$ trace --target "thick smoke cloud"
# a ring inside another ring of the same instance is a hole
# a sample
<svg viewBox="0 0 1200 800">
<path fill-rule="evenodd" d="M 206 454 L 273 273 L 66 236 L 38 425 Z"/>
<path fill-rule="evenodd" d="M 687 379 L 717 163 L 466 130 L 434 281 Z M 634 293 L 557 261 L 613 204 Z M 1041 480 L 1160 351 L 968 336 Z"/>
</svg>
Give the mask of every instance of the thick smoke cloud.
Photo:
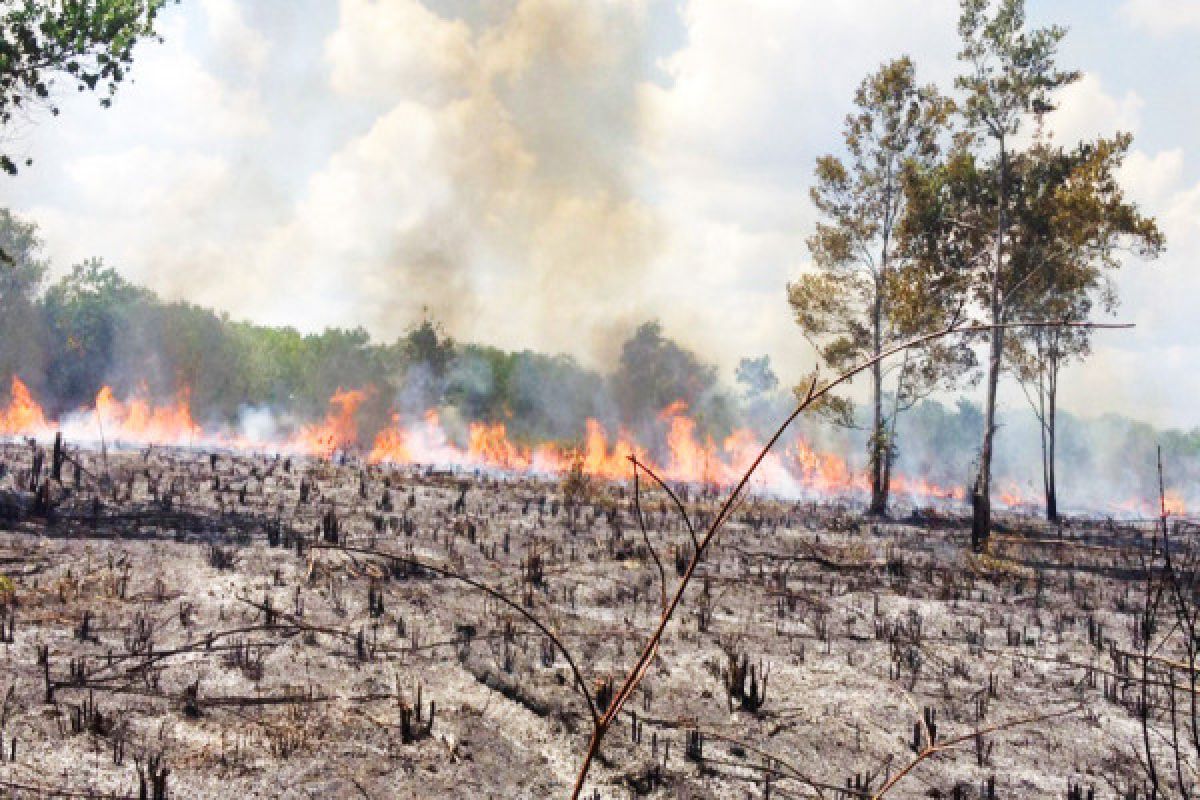
<svg viewBox="0 0 1200 800">
<path fill-rule="evenodd" d="M 348 287 L 370 328 L 386 330 L 424 305 L 458 334 L 508 344 L 584 335 L 608 319 L 611 306 L 601 298 L 636 296 L 638 281 L 658 248 L 658 226 L 652 209 L 640 198 L 638 85 L 644 70 L 645 11 L 639 2 L 519 0 L 470 21 L 442 17 L 415 0 L 380 3 L 344 0 L 339 28 L 326 45 L 334 89 L 386 110 L 369 132 L 321 177 L 332 185 L 319 195 L 367 198 L 369 224 L 351 224 L 334 238 L 358 243 L 348 255 L 365 266 Z M 476 328 L 482 309 L 492 330 Z M 512 307 L 511 319 L 497 313 L 497 305 Z M 382 270 L 365 269 L 376 262 L 388 265 Z"/>
</svg>

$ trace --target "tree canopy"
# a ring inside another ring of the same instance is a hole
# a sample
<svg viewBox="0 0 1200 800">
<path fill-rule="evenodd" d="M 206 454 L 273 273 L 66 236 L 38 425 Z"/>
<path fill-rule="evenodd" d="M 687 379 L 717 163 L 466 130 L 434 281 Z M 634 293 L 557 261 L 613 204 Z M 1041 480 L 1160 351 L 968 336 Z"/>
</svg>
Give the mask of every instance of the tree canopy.
<svg viewBox="0 0 1200 800">
<path fill-rule="evenodd" d="M 54 116 L 60 112 L 54 94 L 60 82 L 81 91 L 99 92 L 101 105 L 110 105 L 120 83 L 127 78 L 132 65 L 135 45 L 141 40 L 154 37 L 159 13 L 168 0 L 11 0 L 0 14 L 0 129 L 7 128 L 22 113 L 28 114 L 37 106 L 46 106 Z M 13 175 L 18 172 L 17 160 L 10 153 L 0 152 L 0 168 Z"/>
<path fill-rule="evenodd" d="M 863 80 L 854 96 L 854 111 L 847 116 L 842 135 L 846 156 L 826 155 L 818 159 L 811 197 L 822 217 L 807 244 L 815 267 L 788 285 L 788 296 L 795 320 L 824 363 L 838 372 L 875 356 L 896 343 L 944 326 L 954 313 L 955 296 L 934 285 L 940 273 L 908 255 L 898 234 L 909 212 L 905 185 L 909 175 L 930 168 L 938 159 L 954 105 L 933 86 L 917 84 L 914 62 L 905 56 L 886 63 Z M 946 342 L 910 353 L 897 364 L 878 365 L 871 370 L 871 413 L 868 455 L 871 466 L 872 512 L 886 511 L 890 468 L 894 455 L 895 417 L 932 390 L 952 384 L 970 361 L 970 350 Z M 837 398 L 825 404 L 824 409 L 844 425 L 854 422 L 849 400 Z M 885 409 L 885 394 L 891 396 L 890 408 Z"/>
</svg>

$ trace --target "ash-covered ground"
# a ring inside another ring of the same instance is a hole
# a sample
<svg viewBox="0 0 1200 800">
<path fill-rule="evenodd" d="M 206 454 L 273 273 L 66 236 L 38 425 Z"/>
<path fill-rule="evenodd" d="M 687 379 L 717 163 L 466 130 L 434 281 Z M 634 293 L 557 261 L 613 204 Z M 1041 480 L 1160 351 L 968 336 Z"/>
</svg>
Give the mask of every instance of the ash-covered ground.
<svg viewBox="0 0 1200 800">
<path fill-rule="evenodd" d="M 44 451 L 22 442 L 0 448 L 0 571 L 10 579 L 0 598 L 0 797 L 410 797 L 537 798 L 569 796 L 592 727 L 565 656 L 515 608 L 442 570 L 487 585 L 536 617 L 565 643 L 599 704 L 608 679 L 619 684 L 660 617 L 663 576 L 671 592 L 691 553 L 692 535 L 664 492 L 642 485 L 640 526 L 631 487 L 441 473 L 433 471 L 150 448 L 134 452 Z M 584 796 L 607 798 L 871 797 L 923 752 L 926 757 L 886 794 L 890 797 L 1064 797 L 1077 784 L 1103 798 L 1144 797 L 1146 731 L 1164 772 L 1175 772 L 1174 729 L 1188 739 L 1188 693 L 1168 705 L 1160 686 L 1189 684 L 1185 654 L 1167 642 L 1149 658 L 1183 665 L 1144 679 L 1140 632 L 1156 523 L 1073 520 L 1053 527 L 1029 517 L 1001 515 L 989 555 L 970 555 L 966 519 L 929 511 L 882 523 L 837 506 L 745 499 L 703 560 L 644 682 L 604 741 Z M 696 526 L 711 520 L 722 494 L 679 487 Z M 1181 729 L 1167 726 L 1167 714 L 1185 718 Z"/>
</svg>

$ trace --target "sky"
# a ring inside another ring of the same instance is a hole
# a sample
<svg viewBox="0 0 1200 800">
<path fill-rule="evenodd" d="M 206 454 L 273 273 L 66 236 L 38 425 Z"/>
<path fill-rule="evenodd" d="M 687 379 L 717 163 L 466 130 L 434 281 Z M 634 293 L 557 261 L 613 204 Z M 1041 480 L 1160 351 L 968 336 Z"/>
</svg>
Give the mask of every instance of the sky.
<svg viewBox="0 0 1200 800">
<path fill-rule="evenodd" d="M 94 255 L 165 297 L 212 306 L 237 318 L 316 331 L 326 326 L 364 327 L 382 341 L 396 337 L 428 313 L 458 338 L 509 348 L 569 352 L 590 366 L 608 367 L 631 329 L 649 318 L 731 375 L 738 358 L 767 354 L 785 381 L 796 381 L 815 357 L 788 313 L 786 284 L 811 266 L 805 242 L 817 219 L 808 194 L 816 157 L 839 149 L 841 125 L 858 82 L 883 62 L 907 53 L 916 61 L 919 78 L 951 91 L 957 49 L 955 0 L 342 0 L 184 0 L 162 15 L 162 42 L 139 45 L 132 77 L 106 111 L 88 93 L 61 92 L 61 116 L 36 113 L 5 133 L 6 149 L 35 163 L 0 183 L 0 204 L 38 223 L 56 274 Z M 1130 261 L 1120 271 L 1121 321 L 1136 323 L 1132 331 L 1098 333 L 1093 357 L 1063 375 L 1061 406 L 1086 416 L 1114 411 L 1162 426 L 1200 427 L 1200 320 L 1200 107 L 1193 94 L 1200 77 L 1200 0 L 1028 0 L 1031 23 L 1068 26 L 1059 62 L 1086 75 L 1064 93 L 1051 125 L 1060 142 L 1130 131 L 1136 139 L 1122 177 L 1129 193 L 1164 229 L 1168 252 L 1155 262 Z M 1004 402 L 1024 403 L 1011 385 Z"/>
</svg>

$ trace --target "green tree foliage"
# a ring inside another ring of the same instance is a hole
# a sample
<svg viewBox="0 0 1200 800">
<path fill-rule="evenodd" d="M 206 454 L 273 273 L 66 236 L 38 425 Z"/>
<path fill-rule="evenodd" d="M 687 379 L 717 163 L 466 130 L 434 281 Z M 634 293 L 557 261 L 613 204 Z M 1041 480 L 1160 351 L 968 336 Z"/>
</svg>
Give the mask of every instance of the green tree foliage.
<svg viewBox="0 0 1200 800">
<path fill-rule="evenodd" d="M 743 389 L 744 394 L 751 400 L 772 393 L 778 388 L 779 380 L 771 365 L 769 356 L 764 355 L 756 359 L 744 358 L 740 360 L 735 372 L 735 380 Z"/>
<path fill-rule="evenodd" d="M 132 65 L 134 47 L 140 40 L 154 36 L 157 17 L 167 0 L 10 0 L 0 14 L 0 129 L 7 128 L 20 113 L 31 111 L 35 105 L 46 105 L 55 116 L 59 110 L 53 98 L 59 81 L 80 90 L 101 92 L 101 105 L 109 106 L 118 86 L 127 76 Z M 0 169 L 15 175 L 18 166 L 10 154 L 0 152 Z"/>
<path fill-rule="evenodd" d="M 1054 108 L 1053 93 L 1079 78 L 1079 73 L 1057 69 L 1054 57 L 1065 30 L 1054 26 L 1027 32 L 1022 0 L 963 0 L 960 24 L 964 70 L 956 85 L 966 94 L 962 106 L 963 128 L 944 162 L 907 182 L 911 213 L 901 232 L 908 248 L 933 271 L 946 275 L 981 322 L 998 325 L 1034 319 L 1083 321 L 1096 305 L 1110 310 L 1116 298 L 1105 271 L 1117 265 L 1120 245 L 1130 243 L 1148 256 L 1162 248 L 1162 235 L 1124 199 L 1115 173 L 1130 143 L 1126 136 L 1063 149 L 1051 146 L 1039 135 L 1016 138 L 1036 122 L 1035 135 Z M 1018 376 L 1044 386 L 1045 425 L 1052 425 L 1058 370 L 1066 358 L 1086 355 L 1087 335 L 1076 331 L 1038 331 L 1011 333 L 999 326 L 987 334 L 982 440 L 971 496 L 973 508 L 972 543 L 977 550 L 985 546 L 991 527 L 991 489 L 998 383 L 1002 373 L 1015 366 Z M 1047 484 L 1052 489 L 1052 447 L 1045 429 Z"/>
<path fill-rule="evenodd" d="M 613 395 L 622 419 L 629 421 L 646 421 L 652 419 L 668 406 L 682 400 L 694 414 L 707 418 L 705 422 L 717 422 L 728 413 L 714 396 L 718 381 L 717 368 L 704 362 L 694 353 L 663 336 L 661 323 L 650 321 L 641 325 L 623 344 L 617 368 L 611 379 Z"/>
<path fill-rule="evenodd" d="M 1053 92 L 1079 79 L 1079 72 L 1059 70 L 1056 65 L 1057 48 L 1066 31 L 1058 25 L 1027 31 L 1023 0 L 962 0 L 959 31 L 963 44 L 959 57 L 965 68 L 955 84 L 966 96 L 961 107 L 967 134 L 959 138 L 961 149 L 972 151 L 958 156 L 968 161 L 990 145 L 994 161 L 982 174 L 976 166 L 963 163 L 969 188 L 989 212 L 975 215 L 973 221 L 949 218 L 949 224 L 976 225 L 980 231 L 991 230 L 991 248 L 978 251 L 963 265 L 974 269 L 974 287 L 983 287 L 983 319 L 990 324 L 1008 323 L 1017 309 L 1012 297 L 1027 281 L 1025 275 L 1031 264 L 1010 256 L 1012 173 L 1012 141 L 1032 115 L 1043 115 L 1053 110 Z M 977 476 L 972 493 L 973 516 L 972 545 L 977 550 L 985 545 L 991 527 L 991 473 L 995 432 L 996 392 L 1003 363 L 1005 329 L 998 328 L 989 333 L 985 377 L 984 428 Z M 991 186 L 986 192 L 977 182 L 982 175 Z M 994 198 L 988 209 L 985 199 Z"/>
<path fill-rule="evenodd" d="M 1164 238 L 1153 220 L 1143 216 L 1134 204 L 1127 202 L 1116 175 L 1133 140 L 1128 134 L 1120 134 L 1113 138 L 1080 144 L 1069 150 L 1040 143 L 1025 154 L 1016 169 L 1021 185 L 1013 211 L 1012 258 L 1030 262 L 1022 271 L 1031 277 L 1021 290 L 1019 302 L 1025 317 L 1080 322 L 1091 318 L 1094 310 L 1113 314 L 1118 300 L 1110 273 L 1121 265 L 1120 254 L 1132 251 L 1144 257 L 1156 257 L 1164 248 Z M 1056 467 L 1057 441 L 1057 396 L 1060 372 L 1067 363 L 1085 358 L 1090 354 L 1091 332 L 1088 328 L 1042 327 L 1014 330 L 1006 339 L 1006 358 L 1023 388 L 1039 425 L 1046 516 L 1052 521 L 1058 519 Z"/>
<path fill-rule="evenodd" d="M 455 347 L 453 339 L 449 338 L 437 323 L 427 318 L 407 332 L 401 344 L 405 356 L 409 362 L 427 365 L 433 375 L 440 379 L 444 377 L 450 364 L 454 357 Z"/>
<path fill-rule="evenodd" d="M 49 287 L 43 300 L 46 365 L 46 384 L 53 397 L 63 404 L 59 410 L 78 407 L 90 401 L 98 388 L 110 379 L 118 341 L 130 341 L 128 320 L 135 307 L 151 300 L 152 294 L 129 283 L 115 270 L 105 266 L 101 259 L 92 259 L 74 267 L 70 273 Z"/>
<path fill-rule="evenodd" d="M 586 417 L 611 420 L 611 409 L 605 402 L 606 392 L 603 377 L 598 373 L 582 368 L 574 358 L 564 355 L 549 355 L 529 351 L 509 352 L 493 347 L 470 344 L 462 347 L 449 365 L 444 402 L 456 408 L 465 418 L 505 423 L 515 439 L 527 441 L 555 440 L 566 443 L 576 441 L 582 432 L 581 423 Z"/>
<path fill-rule="evenodd" d="M 579 442 L 585 418 L 598 418 L 612 433 L 624 422 L 646 421 L 644 417 L 623 419 L 613 399 L 610 377 L 583 367 L 572 357 L 457 343 L 432 319 L 424 319 L 391 343 L 375 343 L 364 329 L 328 329 L 319 333 L 255 325 L 184 302 L 166 302 L 123 278 L 119 272 L 96 258 L 79 265 L 41 291 L 46 264 L 40 259 L 36 226 L 0 209 L 0 241 L 16 258 L 0 267 L 2 352 L 6 355 L 0 382 L 18 374 L 33 386 L 53 414 L 91 405 L 100 386 L 111 385 L 120 397 L 142 391 L 161 401 L 188 390 L 193 413 L 201 423 L 233 423 L 246 408 L 268 407 L 300 419 L 314 419 L 326 412 L 330 396 L 337 387 L 367 389 L 358 417 L 364 431 L 387 424 L 394 409 L 415 417 L 431 407 L 454 410 L 447 418 L 503 422 L 516 440 Z M 662 335 L 660 326 L 649 324 L 627 342 L 626 370 L 614 379 L 628 390 L 632 408 L 653 418 L 669 401 L 684 399 L 714 433 L 723 433 L 730 425 L 731 408 L 718 390 L 715 368 Z M 636 402 L 643 385 L 656 391 L 646 403 Z M 23 307 L 23 317 L 9 311 Z"/>
<path fill-rule="evenodd" d="M 456 354 L 456 345 L 435 321 L 425 318 L 422 322 L 414 326 L 396 343 L 395 350 L 404 366 L 400 404 L 407 412 L 419 412 L 441 403 L 446 395 L 450 369 Z"/>
<path fill-rule="evenodd" d="M 952 406 L 945 405 L 932 398 L 923 399 L 901 418 L 898 424 L 900 434 L 909 445 L 897 454 L 897 468 L 908 475 L 921 476 L 938 485 L 949 489 L 962 488 L 969 485 L 973 477 L 971 448 L 977 439 L 982 420 L 981 408 L 960 395 Z"/>
<path fill-rule="evenodd" d="M 28 300 L 37 290 L 45 274 L 47 264 L 40 257 L 42 243 L 37 234 L 36 226 L 15 216 L 7 209 L 0 208 L 0 249 L 7 255 L 0 262 L 0 303 L 7 303 L 19 297 Z"/>
<path fill-rule="evenodd" d="M 333 329 L 307 336 L 291 328 L 272 328 L 231 321 L 228 317 L 187 303 L 164 303 L 152 293 L 129 283 L 114 269 L 93 258 L 51 285 L 37 303 L 37 323 L 45 356 L 44 383 L 55 412 L 89 405 L 101 385 L 110 384 L 122 395 L 143 390 L 158 398 L 169 398 L 188 390 L 193 407 L 205 419 L 232 420 L 244 406 L 274 406 L 310 418 L 325 411 L 331 393 L 338 387 L 368 387 L 397 373 L 396 354 L 400 348 L 374 345 L 365 331 Z M 391 403 L 390 389 L 385 385 L 370 393 L 366 411 L 382 419 L 383 409 Z M 43 374 L 39 366 L 27 360 L 10 372 Z"/>
<path fill-rule="evenodd" d="M 48 266 L 41 257 L 41 244 L 35 226 L 14 216 L 6 209 L 0 209 L 0 266 L 0 374 L 13 373 L 19 364 L 40 363 L 40 343 L 34 333 L 37 329 L 35 299 Z"/>
<path fill-rule="evenodd" d="M 505 412 L 518 434 L 533 440 L 550 439 L 566 443 L 575 441 L 581 436 L 580 420 L 591 418 L 602 420 L 612 429 L 616 421 L 604 376 L 593 370 L 583 368 L 573 357 L 523 351 L 514 355 L 511 369 L 496 402 L 504 403 Z"/>
<path fill-rule="evenodd" d="M 854 97 L 855 110 L 847 117 L 843 131 L 846 159 L 828 154 L 818 159 L 812 198 L 822 218 L 808 244 L 815 269 L 789 285 L 789 299 L 796 321 L 825 364 L 839 372 L 901 341 L 946 325 L 954 312 L 954 294 L 937 290 L 937 271 L 906 255 L 896 234 L 907 213 L 906 176 L 934 165 L 953 105 L 933 87 L 917 85 L 914 63 L 905 56 L 887 63 L 863 80 Z M 868 445 L 872 492 L 871 513 L 886 513 L 897 416 L 933 389 L 949 384 L 962 371 L 971 354 L 965 348 L 941 345 L 912 353 L 896 366 L 877 365 L 871 372 L 871 417 Z M 843 400 L 827 408 L 846 425 L 853 419 L 848 401 Z"/>
</svg>

